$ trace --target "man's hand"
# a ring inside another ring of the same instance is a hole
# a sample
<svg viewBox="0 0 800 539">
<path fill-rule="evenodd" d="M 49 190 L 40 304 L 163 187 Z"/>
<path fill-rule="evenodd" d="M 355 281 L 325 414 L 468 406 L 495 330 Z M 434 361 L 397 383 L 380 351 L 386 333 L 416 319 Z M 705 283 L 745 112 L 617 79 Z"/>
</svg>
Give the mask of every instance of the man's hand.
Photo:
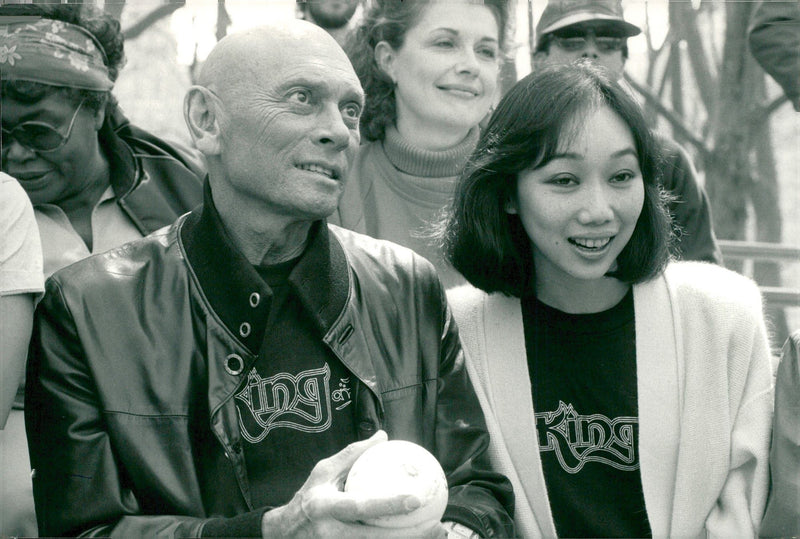
<svg viewBox="0 0 800 539">
<path fill-rule="evenodd" d="M 362 520 L 408 513 L 418 508 L 422 501 L 414 495 L 401 495 L 378 498 L 367 498 L 342 491 L 349 470 L 360 455 L 370 447 L 387 440 L 385 431 L 379 431 L 369 439 L 351 444 L 338 453 L 317 463 L 304 484 L 288 504 L 267 512 L 262 519 L 262 537 L 333 537 L 337 539 L 365 537 L 407 537 L 446 538 L 446 532 L 440 522 L 428 523 L 412 528 L 388 528 L 365 525 Z"/>
</svg>

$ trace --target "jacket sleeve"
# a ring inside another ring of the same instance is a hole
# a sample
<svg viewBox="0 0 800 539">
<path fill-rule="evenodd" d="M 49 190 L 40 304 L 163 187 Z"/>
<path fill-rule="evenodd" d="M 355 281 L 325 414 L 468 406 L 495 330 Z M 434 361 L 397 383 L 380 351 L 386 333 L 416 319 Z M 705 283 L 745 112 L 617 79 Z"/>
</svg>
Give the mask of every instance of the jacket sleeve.
<svg viewBox="0 0 800 539">
<path fill-rule="evenodd" d="M 781 1 L 770 0 L 758 2 L 748 34 L 750 49 L 754 57 L 762 67 L 782 88 L 796 110 L 800 112 L 800 4 L 799 0 Z"/>
<path fill-rule="evenodd" d="M 753 297 L 747 313 L 732 307 L 730 313 L 731 319 L 748 322 L 736 323 L 729 336 L 730 347 L 728 351 L 728 384 L 731 424 L 728 472 L 716 503 L 707 518 L 706 525 L 709 537 L 755 536 L 758 531 L 764 512 L 769 485 L 769 449 L 774 401 L 773 384 L 773 360 L 762 315 L 762 308 L 759 294 L 754 285 L 751 291 L 742 286 L 739 292 L 743 298 Z"/>
<path fill-rule="evenodd" d="M 25 408 L 26 426 L 32 470 L 34 498 L 40 536 L 107 536 L 140 537 L 167 536 L 200 536 L 206 523 L 219 528 L 219 519 L 147 514 L 147 500 L 138 499 L 131 486 L 131 479 L 117 461 L 112 437 L 106 426 L 102 402 L 86 359 L 73 316 L 68 303 L 56 278 L 47 282 L 47 292 L 36 313 L 28 365 Z M 260 527 L 260 515 L 242 515 L 241 519 L 249 518 Z"/>
<path fill-rule="evenodd" d="M 454 470 L 447 475 L 450 488 L 448 505 L 443 519 L 458 522 L 474 530 L 482 537 L 512 537 L 516 535 L 513 522 L 514 506 L 514 495 L 510 481 L 502 474 L 492 471 L 488 455 L 489 437 L 483 413 L 465 367 L 464 355 L 455 322 L 441 287 L 438 292 L 440 300 L 445 308 L 440 367 L 440 377 L 436 424 L 437 456 L 445 470 Z"/>
<path fill-rule="evenodd" d="M 770 455 L 770 468 L 771 486 L 766 509 L 760 532 L 760 537 L 785 537 L 800 536 L 800 329 L 792 334 L 784 345 L 776 377 L 775 398 L 775 407 Z"/>
<path fill-rule="evenodd" d="M 711 262 L 722 265 L 722 256 L 713 229 L 710 202 L 704 189 L 698 182 L 696 171 L 686 151 L 673 141 L 661 139 L 664 162 L 662 183 L 664 188 L 676 198 L 669 206 L 670 212 L 679 229 L 676 245 L 678 259 Z"/>
</svg>

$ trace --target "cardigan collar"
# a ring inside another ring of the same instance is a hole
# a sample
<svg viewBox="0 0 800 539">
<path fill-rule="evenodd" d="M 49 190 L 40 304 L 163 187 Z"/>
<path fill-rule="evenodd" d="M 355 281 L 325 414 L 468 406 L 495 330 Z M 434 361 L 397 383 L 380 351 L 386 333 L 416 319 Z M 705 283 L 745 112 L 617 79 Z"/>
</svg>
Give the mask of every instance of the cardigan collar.
<svg viewBox="0 0 800 539">
<path fill-rule="evenodd" d="M 231 239 L 213 202 L 207 178 L 204 189 L 204 205 L 191 213 L 181 226 L 180 235 L 185 249 L 187 261 L 211 307 L 231 333 L 254 355 L 258 354 L 266 328 L 273 292 Z M 318 221 L 311 227 L 309 244 L 289 277 L 290 285 L 314 320 L 324 336 L 344 309 L 349 291 L 349 275 L 344 250 L 337 240 L 330 235 L 325 221 Z"/>
<path fill-rule="evenodd" d="M 687 535 L 681 527 L 681 516 L 691 509 L 681 506 L 684 500 L 675 500 L 675 492 L 686 492 L 688 487 L 676 486 L 675 477 L 682 466 L 680 461 L 691 457 L 678 440 L 684 438 L 679 421 L 683 407 L 680 390 L 683 386 L 682 353 L 677 344 L 683 337 L 675 332 L 677 315 L 665 278 L 661 276 L 633 286 L 636 333 L 637 379 L 639 414 L 639 456 L 645 502 L 653 536 Z M 499 294 L 485 295 L 485 326 L 486 373 L 488 389 L 503 438 L 515 441 L 507 446 L 530 504 L 535 519 L 545 537 L 556 536 L 538 451 L 529 451 L 536 446 L 535 421 L 527 361 L 512 361 L 508 358 L 526 358 L 520 299 Z M 687 477 L 687 481 L 695 481 L 696 477 Z M 698 447 L 691 455 L 703 450 Z"/>
<path fill-rule="evenodd" d="M 424 177 L 450 177 L 457 176 L 464 168 L 477 143 L 479 136 L 479 127 L 472 128 L 462 142 L 453 147 L 446 150 L 434 151 L 421 148 L 404 138 L 394 125 L 386 128 L 386 133 L 383 145 L 387 157 L 394 167 L 403 172 L 410 175 Z"/>
</svg>

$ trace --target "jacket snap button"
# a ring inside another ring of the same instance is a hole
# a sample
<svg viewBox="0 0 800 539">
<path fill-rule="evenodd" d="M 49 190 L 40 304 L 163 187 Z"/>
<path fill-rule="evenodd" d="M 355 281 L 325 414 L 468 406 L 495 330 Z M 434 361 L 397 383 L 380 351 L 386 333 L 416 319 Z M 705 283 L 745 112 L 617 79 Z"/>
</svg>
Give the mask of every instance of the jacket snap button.
<svg viewBox="0 0 800 539">
<path fill-rule="evenodd" d="M 251 327 L 249 323 L 245 322 L 240 325 L 239 332 L 241 336 L 241 337 L 245 338 L 249 335 L 251 331 Z"/>
<path fill-rule="evenodd" d="M 233 376 L 237 376 L 242 373 L 244 367 L 244 363 L 242 358 L 237 354 L 231 354 L 226 357 L 224 367 L 227 373 Z"/>
<path fill-rule="evenodd" d="M 359 429 L 365 431 L 371 431 L 375 430 L 375 426 L 372 422 L 366 421 L 362 421 L 359 425 Z"/>
<path fill-rule="evenodd" d="M 258 306 L 260 302 L 260 294 L 256 292 L 252 292 L 249 299 L 250 305 L 250 306 L 254 308 Z"/>
</svg>

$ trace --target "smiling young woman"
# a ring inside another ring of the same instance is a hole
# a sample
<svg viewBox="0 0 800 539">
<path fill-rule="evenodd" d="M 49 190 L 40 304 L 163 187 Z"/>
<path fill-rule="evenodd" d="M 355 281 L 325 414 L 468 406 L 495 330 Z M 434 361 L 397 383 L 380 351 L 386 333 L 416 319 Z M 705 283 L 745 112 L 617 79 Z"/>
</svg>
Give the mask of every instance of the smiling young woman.
<svg viewBox="0 0 800 539">
<path fill-rule="evenodd" d="M 452 264 L 472 283 L 447 292 L 463 341 L 468 371 L 487 415 L 495 467 L 511 478 L 515 489 L 517 527 L 525 537 L 753 536 L 763 512 L 769 480 L 767 466 L 772 408 L 772 364 L 758 289 L 751 280 L 712 264 L 669 260 L 670 222 L 659 185 L 660 163 L 658 147 L 635 100 L 601 69 L 588 64 L 547 67 L 518 82 L 500 102 L 461 177 L 444 231 L 445 250 Z"/>
<path fill-rule="evenodd" d="M 451 200 L 456 178 L 463 168 L 478 139 L 480 121 L 486 117 L 497 98 L 498 77 L 504 45 L 507 9 L 505 0 L 439 2 L 435 0 L 390 0 L 374 3 L 346 48 L 368 97 L 360 125 L 364 143 L 349 175 L 344 195 L 331 221 L 348 228 L 409 247 L 433 262 L 445 286 L 463 283 L 463 279 L 445 260 L 440 251 L 429 239 L 429 227 Z"/>
</svg>

